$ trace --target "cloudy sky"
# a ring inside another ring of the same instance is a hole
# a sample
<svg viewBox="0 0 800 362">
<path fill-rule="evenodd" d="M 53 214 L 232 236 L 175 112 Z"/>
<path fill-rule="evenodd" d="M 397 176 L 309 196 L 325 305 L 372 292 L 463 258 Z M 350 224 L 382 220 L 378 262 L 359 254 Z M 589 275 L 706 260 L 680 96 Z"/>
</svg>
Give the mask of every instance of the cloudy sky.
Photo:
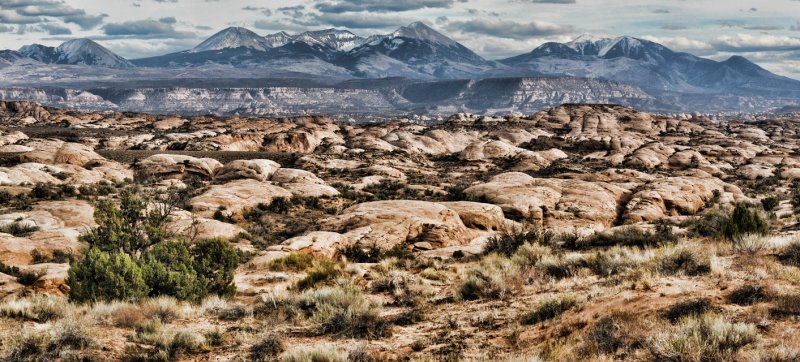
<svg viewBox="0 0 800 362">
<path fill-rule="evenodd" d="M 78 37 L 89 37 L 127 58 L 136 58 L 189 49 L 217 31 L 229 26 L 243 26 L 262 34 L 284 30 L 290 33 L 334 27 L 348 29 L 359 35 L 390 32 L 399 26 L 421 20 L 492 60 L 526 52 L 547 41 L 567 41 L 583 33 L 609 36 L 630 35 L 657 41 L 672 48 L 719 60 L 734 55 L 743 55 L 777 73 L 800 79 L 800 0 L 441 0 L 111 0 L 0 0 L 0 48 L 16 49 L 30 43 L 57 45 L 65 40 Z"/>
</svg>

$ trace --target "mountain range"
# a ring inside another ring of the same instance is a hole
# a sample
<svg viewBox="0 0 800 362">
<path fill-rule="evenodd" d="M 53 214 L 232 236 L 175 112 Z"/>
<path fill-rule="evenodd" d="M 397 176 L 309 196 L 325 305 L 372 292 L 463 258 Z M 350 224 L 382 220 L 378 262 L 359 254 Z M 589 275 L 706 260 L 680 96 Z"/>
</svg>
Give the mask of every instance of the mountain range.
<svg viewBox="0 0 800 362">
<path fill-rule="evenodd" d="M 322 83 L 351 87 L 354 80 L 365 87 L 400 90 L 412 83 L 438 84 L 435 89 L 453 88 L 453 80 L 573 78 L 602 80 L 637 87 L 650 97 L 668 100 L 660 108 L 687 111 L 687 101 L 692 95 L 706 99 L 740 97 L 731 110 L 761 110 L 765 106 L 797 104 L 800 99 L 800 81 L 776 75 L 738 55 L 720 62 L 672 50 L 658 43 L 627 36 L 612 38 L 582 36 L 568 43 L 545 43 L 528 53 L 504 59 L 489 60 L 421 22 L 416 22 L 388 34 L 362 37 L 345 30 L 332 29 L 306 32 L 294 35 L 282 32 L 262 36 L 245 28 L 233 27 L 218 32 L 192 49 L 148 58 L 127 60 L 91 40 L 85 39 L 71 40 L 55 48 L 36 44 L 0 52 L 0 69 L 10 68 L 14 71 L 0 71 L 10 77 L 0 85 L 30 84 L 79 88 L 97 87 L 102 80 L 129 81 L 128 86 L 136 88 L 155 79 L 169 79 L 192 72 L 208 87 L 231 83 L 229 79 L 260 77 L 275 79 L 302 79 L 318 86 Z M 39 71 L 49 66 L 63 66 L 51 70 Z"/>
</svg>

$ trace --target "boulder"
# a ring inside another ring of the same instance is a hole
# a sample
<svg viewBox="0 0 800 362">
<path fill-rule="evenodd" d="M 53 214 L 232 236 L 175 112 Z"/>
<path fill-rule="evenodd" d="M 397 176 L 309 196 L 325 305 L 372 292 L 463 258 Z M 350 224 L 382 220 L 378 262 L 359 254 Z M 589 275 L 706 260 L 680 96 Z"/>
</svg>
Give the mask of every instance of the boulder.
<svg viewBox="0 0 800 362">
<path fill-rule="evenodd" d="M 537 179 L 523 173 L 511 172 L 495 176 L 487 183 L 476 185 L 464 190 L 468 195 L 485 199 L 492 203 L 500 206 L 508 217 L 532 221 L 546 228 L 565 231 L 584 230 L 600 230 L 613 226 L 618 217 L 618 210 L 635 185 L 604 182 L 592 182 L 574 179 Z"/>
<path fill-rule="evenodd" d="M 217 172 L 216 179 L 222 181 L 226 181 L 240 179 L 253 179 L 259 181 L 268 181 L 272 176 L 281 166 L 277 163 L 273 161 L 264 159 L 258 159 L 254 160 L 236 160 L 228 163 Z"/>
<path fill-rule="evenodd" d="M 26 152 L 20 155 L 21 162 L 25 162 L 49 164 L 67 164 L 79 166 L 83 166 L 89 162 L 95 160 L 103 160 L 104 158 L 96 153 L 91 147 L 82 144 L 51 140 L 34 139 L 26 142 L 26 146 L 33 148 L 33 151 Z"/>
<path fill-rule="evenodd" d="M 660 178 L 643 186 L 632 197 L 630 201 L 626 206 L 623 217 L 624 223 L 653 222 L 669 216 L 688 215 L 693 215 L 704 209 L 710 202 L 728 203 L 748 200 L 738 187 L 724 182 L 703 172 L 699 172 L 693 175 Z"/>
<path fill-rule="evenodd" d="M 312 254 L 319 257 L 330 258 L 334 258 L 338 253 L 341 248 L 347 245 L 348 240 L 344 235 L 334 232 L 316 231 L 305 235 L 292 238 L 285 241 L 279 245 L 272 246 L 267 248 L 268 251 L 281 251 L 291 253 L 298 252 Z"/>
<path fill-rule="evenodd" d="M 234 240 L 247 231 L 238 226 L 220 221 L 196 216 L 189 212 L 184 210 L 178 210 L 171 213 L 166 226 L 167 230 L 171 231 L 177 234 L 184 235 L 194 240 L 215 239 Z"/>
<path fill-rule="evenodd" d="M 389 249 L 397 245 L 407 242 L 428 242 L 436 248 L 455 245 L 462 245 L 468 242 L 479 234 L 476 230 L 472 230 L 466 227 L 457 213 L 441 204 L 431 202 L 404 200 L 393 200 L 362 203 L 344 210 L 341 215 L 324 220 L 321 224 L 323 230 L 333 231 L 342 233 L 348 238 L 348 242 L 361 245 L 365 247 L 377 247 L 383 249 Z"/>
<path fill-rule="evenodd" d="M 490 204 L 463 201 L 457 202 L 442 202 L 441 204 L 457 213 L 465 225 L 470 228 L 488 231 L 493 231 L 504 230 L 509 224 L 505 218 L 502 209 L 498 206 Z"/>
<path fill-rule="evenodd" d="M 153 177 L 162 178 L 172 178 L 181 179 L 189 175 L 199 176 L 206 179 L 212 179 L 223 166 L 220 162 L 211 158 L 197 158 L 189 156 L 173 154 L 157 154 L 147 158 L 135 165 L 136 171 L 136 177 L 141 178 Z"/>
<path fill-rule="evenodd" d="M 270 204 L 274 198 L 281 197 L 291 198 L 292 193 L 281 187 L 276 186 L 271 183 L 258 181 L 250 179 L 244 179 L 230 182 L 222 185 L 214 185 L 206 192 L 190 200 L 189 204 L 192 206 L 192 211 L 202 217 L 212 218 L 216 211 L 221 210 L 228 215 L 239 215 L 244 210 L 255 207 L 259 204 Z"/>
</svg>

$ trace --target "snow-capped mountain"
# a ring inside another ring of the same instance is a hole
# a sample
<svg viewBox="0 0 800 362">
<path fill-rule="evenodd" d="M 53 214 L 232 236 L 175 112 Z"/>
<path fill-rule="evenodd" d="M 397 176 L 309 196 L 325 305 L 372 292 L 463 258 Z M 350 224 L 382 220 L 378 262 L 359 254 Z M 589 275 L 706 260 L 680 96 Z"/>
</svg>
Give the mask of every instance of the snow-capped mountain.
<svg viewBox="0 0 800 362">
<path fill-rule="evenodd" d="M 612 39 L 583 37 L 568 43 L 546 43 L 529 53 L 499 61 L 509 67 L 492 75 L 523 75 L 572 76 L 610 80 L 639 86 L 646 89 L 664 92 L 717 93 L 721 92 L 751 95 L 766 91 L 777 93 L 800 95 L 800 82 L 773 74 L 741 57 L 737 57 L 721 62 L 697 57 L 687 53 L 675 52 L 660 44 L 650 41 L 627 36 Z"/>
<path fill-rule="evenodd" d="M 27 64 L 34 64 L 39 62 L 34 60 L 27 57 L 19 52 L 11 50 L 4 50 L 0 52 L 0 68 L 16 65 Z"/>
<path fill-rule="evenodd" d="M 460 44 L 438 32 L 428 26 L 422 22 L 415 22 L 407 26 L 401 27 L 391 34 L 389 37 L 394 38 L 410 38 L 451 47 L 456 47 Z"/>
<path fill-rule="evenodd" d="M 402 27 L 388 35 L 369 38 L 364 44 L 343 55 L 338 61 L 341 65 L 365 77 L 392 77 L 429 78 L 471 78 L 495 67 L 494 63 L 486 60 L 464 46 L 438 32 L 421 22 L 417 22 L 405 27 Z"/>
<path fill-rule="evenodd" d="M 263 39 L 265 44 L 272 48 L 283 46 L 293 41 L 292 36 L 284 31 L 280 32 L 266 35 Z"/>
<path fill-rule="evenodd" d="M 347 90 L 360 84 L 371 84 L 369 91 L 343 94 L 370 98 L 377 89 L 391 89 L 390 97 L 401 95 L 416 106 L 432 109 L 441 106 L 437 100 L 443 95 L 472 91 L 472 87 L 483 85 L 485 92 L 474 93 L 476 97 L 489 97 L 482 104 L 494 104 L 489 108 L 520 109 L 513 104 L 500 104 L 510 96 L 513 103 L 532 97 L 542 97 L 532 104 L 573 101 L 608 100 L 660 110 L 692 111 L 696 107 L 710 108 L 713 102 L 717 110 L 760 110 L 770 107 L 800 104 L 800 81 L 776 75 L 741 57 L 736 57 L 720 62 L 674 51 L 658 43 L 627 36 L 612 38 L 583 36 L 566 43 L 547 42 L 529 53 L 497 61 L 487 60 L 461 44 L 420 21 L 400 28 L 393 33 L 363 37 L 344 30 L 331 29 L 305 32 L 294 35 L 282 32 L 262 36 L 245 28 L 228 28 L 215 34 L 192 49 L 150 58 L 127 61 L 90 40 L 82 39 L 71 41 L 54 48 L 36 44 L 23 47 L 19 52 L 11 51 L 0 52 L 0 83 L 14 87 L 40 85 L 64 88 L 70 84 L 96 84 L 105 90 L 108 80 L 141 87 L 145 84 L 155 84 L 159 87 L 179 86 L 189 88 L 236 87 L 241 84 L 270 87 L 278 80 L 293 84 L 309 82 L 316 84 L 308 88 L 326 89 L 340 81 Z M 584 98 L 572 93 L 558 96 L 557 87 L 572 84 L 587 93 Z M 525 92 L 513 91 L 515 82 L 500 80 L 537 78 L 536 82 L 525 82 Z M 617 85 L 612 96 L 601 96 L 606 80 Z M 602 81 L 569 83 L 567 78 Z M 637 91 L 619 91 L 633 86 Z M 534 91 L 535 86 L 549 91 Z M 481 108 L 470 103 L 469 109 Z M 360 103 L 359 108 L 371 108 Z"/>
<path fill-rule="evenodd" d="M 292 37 L 293 40 L 303 42 L 314 45 L 315 44 L 326 46 L 339 51 L 348 51 L 365 43 L 365 38 L 356 35 L 349 31 L 333 29 L 326 29 L 328 30 L 312 31 L 305 32 Z"/>
<path fill-rule="evenodd" d="M 242 27 L 229 27 L 213 35 L 191 50 L 194 53 L 244 47 L 263 51 L 273 46 L 262 37 L 250 30 Z"/>
<path fill-rule="evenodd" d="M 57 47 L 50 47 L 38 44 L 24 46 L 18 51 L 23 55 L 47 64 L 60 64 L 77 65 L 98 66 L 116 68 L 126 68 L 134 66 L 131 62 L 114 53 L 90 39 L 75 39 L 66 42 Z"/>
</svg>

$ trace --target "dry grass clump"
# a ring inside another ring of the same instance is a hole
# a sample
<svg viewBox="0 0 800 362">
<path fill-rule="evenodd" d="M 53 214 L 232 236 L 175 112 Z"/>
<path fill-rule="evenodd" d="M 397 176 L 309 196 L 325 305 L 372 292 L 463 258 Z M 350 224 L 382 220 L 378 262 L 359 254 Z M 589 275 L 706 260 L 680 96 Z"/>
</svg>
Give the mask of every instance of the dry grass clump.
<svg viewBox="0 0 800 362">
<path fill-rule="evenodd" d="M 643 347 L 648 337 L 649 330 L 645 320 L 639 316 L 633 316 L 632 314 L 619 311 L 612 313 L 599 319 L 594 325 L 589 328 L 583 339 L 583 344 L 581 354 L 595 358 L 601 356 L 614 356 L 619 360 L 626 360 L 628 356 L 634 353 Z"/>
<path fill-rule="evenodd" d="M 515 229 L 504 230 L 495 236 L 490 238 L 484 248 L 484 254 L 498 253 L 507 256 L 511 256 L 520 248 L 527 244 L 540 243 L 546 243 L 554 237 L 551 233 L 543 232 L 536 228 L 524 229 Z"/>
<path fill-rule="evenodd" d="M 681 319 L 690 316 L 698 316 L 706 313 L 712 310 L 713 306 L 708 298 L 696 298 L 698 299 L 693 299 L 682 301 L 671 306 L 663 314 L 664 318 L 674 323 L 678 322 Z"/>
<path fill-rule="evenodd" d="M 290 271 L 299 272 L 310 268 L 315 260 L 314 256 L 310 254 L 298 253 L 292 253 L 284 257 L 273 260 L 269 263 L 270 270 L 277 271 Z"/>
<path fill-rule="evenodd" d="M 205 341 L 204 337 L 188 329 L 165 328 L 160 320 L 156 318 L 149 321 L 136 329 L 136 333 L 133 337 L 133 340 L 138 343 L 152 346 L 151 349 L 140 350 L 136 349 L 129 351 L 129 359 L 134 360 L 168 361 L 175 360 L 184 354 L 197 353 L 205 348 Z"/>
<path fill-rule="evenodd" d="M 300 303 L 299 296 L 288 291 L 279 291 L 271 294 L 262 298 L 253 305 L 253 316 L 257 318 L 268 318 L 276 322 L 291 321 L 295 320 L 302 312 L 299 307 Z"/>
<path fill-rule="evenodd" d="M 63 317 L 74 308 L 66 299 L 49 295 L 41 294 L 36 294 L 30 297 L 19 299 L 13 299 L 0 303 L 0 316 L 30 320 L 42 323 L 61 318 Z"/>
<path fill-rule="evenodd" d="M 748 233 L 735 236 L 732 240 L 732 247 L 735 252 L 747 254 L 755 254 L 766 248 L 768 244 L 768 240 L 766 236 L 761 234 Z"/>
<path fill-rule="evenodd" d="M 392 305 L 399 306 L 417 306 L 422 304 L 434 296 L 435 292 L 428 283 L 421 278 L 411 273 L 401 271 L 394 270 L 384 273 L 380 273 L 372 283 L 372 288 L 374 292 L 381 293 L 390 293 L 393 298 Z"/>
<path fill-rule="evenodd" d="M 752 285 L 748 284 L 738 288 L 731 292 L 726 298 L 728 302 L 739 305 L 750 305 L 770 300 L 773 294 L 765 287 L 758 285 Z"/>
<path fill-rule="evenodd" d="M 524 283 L 522 271 L 519 267 L 509 259 L 496 254 L 492 254 L 482 259 L 478 266 L 473 267 L 464 272 L 462 276 L 461 281 L 457 291 L 457 296 L 464 300 L 474 300 L 482 298 L 493 299 L 504 299 L 509 297 L 516 293 L 521 288 Z"/>
<path fill-rule="evenodd" d="M 296 286 L 299 291 L 307 290 L 332 281 L 338 278 L 344 274 L 344 271 L 341 264 L 330 260 L 316 260 L 310 268 L 306 269 L 306 275 L 304 278 L 297 282 Z"/>
<path fill-rule="evenodd" d="M 282 362 L 348 362 L 348 354 L 338 350 L 335 346 L 324 344 L 320 344 L 310 347 L 298 347 L 288 351 L 282 357 Z"/>
<path fill-rule="evenodd" d="M 786 294 L 775 297 L 774 304 L 770 312 L 775 315 L 780 316 L 800 316 L 800 294 Z"/>
<path fill-rule="evenodd" d="M 46 330 L 25 330 L 12 339 L 10 353 L 4 358 L 9 361 L 34 361 L 57 360 L 65 351 L 82 350 L 96 345 L 93 326 L 84 318 L 79 318 L 75 316 L 68 316 L 56 322 Z"/>
<path fill-rule="evenodd" d="M 683 318 L 677 325 L 669 327 L 656 333 L 648 342 L 648 349 L 653 359 L 660 361 L 691 362 L 730 361 L 740 349 L 757 341 L 759 337 L 755 325 L 742 323 L 731 323 L 725 317 L 710 313 Z"/>
<path fill-rule="evenodd" d="M 800 240 L 798 240 L 793 242 L 786 246 L 779 252 L 778 257 L 781 262 L 786 265 L 795 266 L 800 267 Z"/>
<path fill-rule="evenodd" d="M 690 276 L 695 276 L 708 274 L 711 270 L 711 258 L 707 251 L 699 247 L 692 245 L 682 245 L 674 248 L 662 249 L 659 254 L 655 258 L 655 271 L 664 275 L 671 275 L 682 274 Z"/>
<path fill-rule="evenodd" d="M 529 269 L 535 267 L 544 257 L 553 255 L 553 250 L 548 246 L 537 243 L 529 244 L 524 245 L 517 249 L 511 259 L 515 264 L 524 269 Z"/>
<path fill-rule="evenodd" d="M 285 345 L 282 339 L 273 334 L 267 334 L 250 347 L 250 357 L 252 361 L 274 361 L 281 353 L 285 351 Z"/>
<path fill-rule="evenodd" d="M 613 232 L 597 233 L 591 236 L 583 238 L 571 238 L 565 243 L 564 247 L 571 249 L 580 249 L 594 247 L 604 247 L 619 246 L 645 248 L 646 247 L 654 247 L 674 243 L 678 241 L 678 237 L 672 233 L 671 225 L 658 225 L 656 232 L 645 231 L 635 227 L 630 226 L 619 228 Z"/>
<path fill-rule="evenodd" d="M 363 338 L 377 338 L 387 336 L 391 330 L 388 322 L 380 316 L 381 310 L 380 304 L 368 301 L 359 290 L 351 286 L 342 287 L 325 287 L 304 293 L 300 299 L 301 306 L 309 315 L 309 319 L 315 332 L 321 334 L 336 334 L 348 337 Z"/>
<path fill-rule="evenodd" d="M 549 299 L 539 303 L 534 309 L 522 315 L 520 321 L 522 324 L 529 325 L 536 324 L 553 319 L 576 307 L 578 304 L 577 300 L 572 296 L 563 296 Z"/>
</svg>

